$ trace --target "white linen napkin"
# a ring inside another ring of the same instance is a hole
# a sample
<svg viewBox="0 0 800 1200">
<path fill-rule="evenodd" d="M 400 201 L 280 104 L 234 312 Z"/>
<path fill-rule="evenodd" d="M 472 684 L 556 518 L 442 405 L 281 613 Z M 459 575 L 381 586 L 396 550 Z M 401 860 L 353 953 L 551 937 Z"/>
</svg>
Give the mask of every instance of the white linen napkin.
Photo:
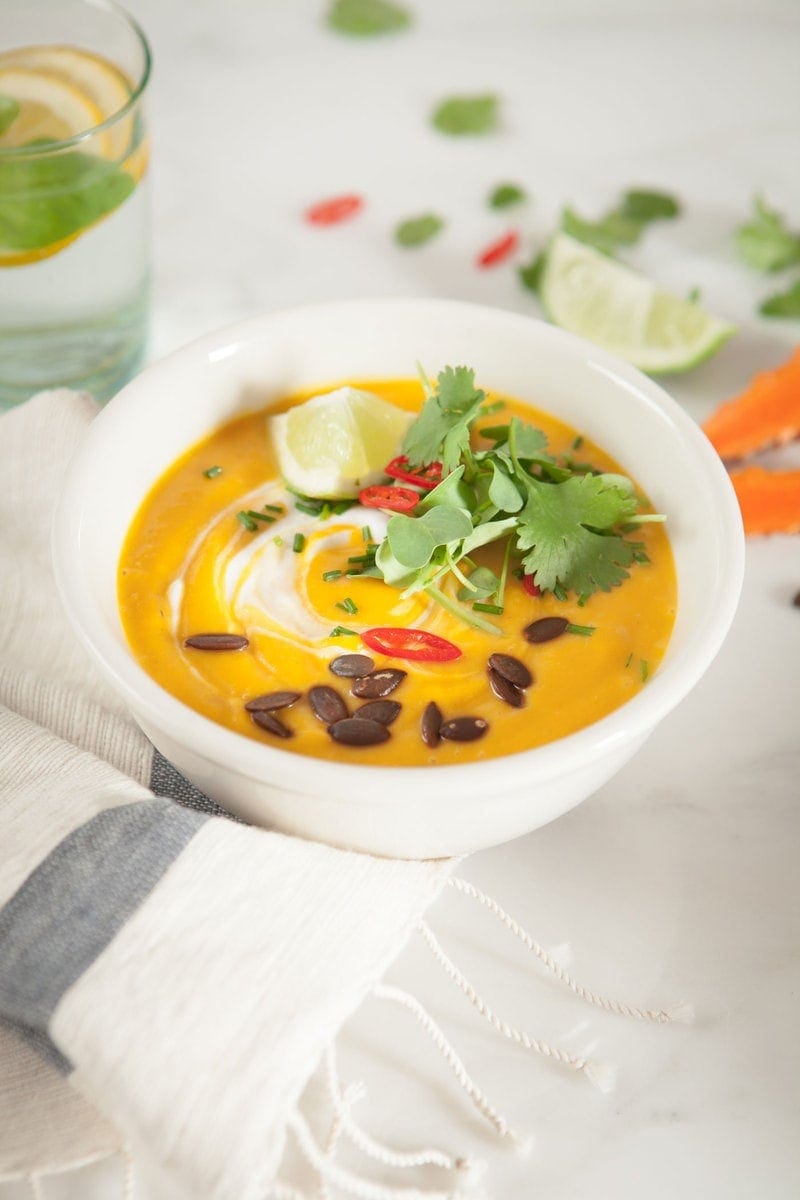
<svg viewBox="0 0 800 1200">
<path fill-rule="evenodd" d="M 381 977 L 444 884 L 451 864 L 394 861 L 350 853 L 236 823 L 198 793 L 153 748 L 89 663 L 61 612 L 50 567 L 49 529 L 65 466 L 96 409 L 90 398 L 63 390 L 44 393 L 0 418 L 0 1063 L 0 1180 L 33 1176 L 105 1155 L 120 1145 L 151 1157 L 157 1200 L 170 1195 L 219 1200 L 262 1200 L 274 1183 L 299 1097 L 339 1028 Z"/>
</svg>

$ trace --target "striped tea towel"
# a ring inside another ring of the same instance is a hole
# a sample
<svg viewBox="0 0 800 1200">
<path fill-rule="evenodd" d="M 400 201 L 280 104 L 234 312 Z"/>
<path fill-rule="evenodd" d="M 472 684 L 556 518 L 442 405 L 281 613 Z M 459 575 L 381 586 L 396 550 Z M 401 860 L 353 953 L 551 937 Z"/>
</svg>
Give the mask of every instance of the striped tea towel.
<svg viewBox="0 0 800 1200">
<path fill-rule="evenodd" d="M 43 394 L 0 418 L 0 903 L 0 1179 L 28 1178 L 107 1154 L 121 1144 L 149 1159 L 154 1199 L 261 1200 L 272 1188 L 301 1092 L 343 1023 L 377 983 L 447 879 L 450 864 L 389 861 L 348 853 L 237 823 L 192 788 L 152 747 L 88 662 L 62 616 L 50 568 L 49 528 L 65 465 L 96 409 L 91 399 L 63 390 Z"/>
</svg>

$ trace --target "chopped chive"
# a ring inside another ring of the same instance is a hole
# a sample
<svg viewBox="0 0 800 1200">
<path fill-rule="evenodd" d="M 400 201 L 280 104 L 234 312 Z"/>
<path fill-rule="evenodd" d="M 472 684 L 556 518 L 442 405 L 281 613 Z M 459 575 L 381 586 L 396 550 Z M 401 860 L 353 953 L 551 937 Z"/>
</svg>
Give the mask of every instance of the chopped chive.
<svg viewBox="0 0 800 1200">
<path fill-rule="evenodd" d="M 323 505 L 317 501 L 305 501 L 298 498 L 295 502 L 295 508 L 307 515 L 317 516 L 321 513 Z"/>
<path fill-rule="evenodd" d="M 345 574 L 345 578 L 353 578 L 361 576 L 364 573 L 362 569 L 355 568 L 347 571 Z"/>
<path fill-rule="evenodd" d="M 508 439 L 510 425 L 501 425 L 497 426 L 487 427 L 480 430 L 480 436 L 496 442 L 502 442 Z"/>
<path fill-rule="evenodd" d="M 268 524 L 270 523 L 274 523 L 275 519 L 274 517 L 251 509 L 252 510 L 247 510 L 247 515 L 253 520 L 263 522 Z"/>
<path fill-rule="evenodd" d="M 584 607 L 587 603 L 590 597 L 589 594 L 582 594 L 579 598 L 577 602 L 579 607 Z"/>
<path fill-rule="evenodd" d="M 572 445 L 572 449 L 577 450 L 582 446 L 584 439 L 582 435 L 577 435 L 573 441 Z"/>
<path fill-rule="evenodd" d="M 552 590 L 553 590 L 553 594 L 558 600 L 563 602 L 567 599 L 567 595 L 560 583 L 556 583 Z"/>
<path fill-rule="evenodd" d="M 629 668 L 633 658 L 633 653 L 631 652 L 628 657 L 625 663 L 625 669 Z"/>
<path fill-rule="evenodd" d="M 331 631 L 329 635 L 330 637 L 351 636 L 358 636 L 356 632 L 340 625 L 336 625 Z"/>
<path fill-rule="evenodd" d="M 369 525 L 364 525 L 361 530 L 362 538 L 366 546 L 373 541 L 372 534 Z"/>
<path fill-rule="evenodd" d="M 206 479 L 211 479 L 216 477 L 222 473 L 223 469 L 220 465 L 215 465 L 201 472 Z"/>
<path fill-rule="evenodd" d="M 641 679 L 643 683 L 647 680 L 649 673 L 649 668 L 647 660 L 641 659 L 640 662 L 640 669 Z"/>
<path fill-rule="evenodd" d="M 266 504 L 264 506 L 264 510 L 270 512 L 278 514 L 282 514 L 284 510 L 281 505 Z"/>
<path fill-rule="evenodd" d="M 356 564 L 373 562 L 375 557 L 374 552 L 361 555 L 348 557 L 347 562 Z"/>
<path fill-rule="evenodd" d="M 293 552 L 298 553 L 302 552 L 306 543 L 306 539 L 304 535 L 299 532 L 295 534 L 292 545 Z"/>
<path fill-rule="evenodd" d="M 596 627 L 592 626 L 585 626 L 569 623 L 566 628 L 566 632 L 586 637 L 591 636 L 595 631 Z"/>
<path fill-rule="evenodd" d="M 358 609 L 353 600 L 349 597 L 346 597 L 342 602 L 336 602 L 336 607 L 338 607 L 350 615 L 357 615 Z"/>
<path fill-rule="evenodd" d="M 284 543 L 283 538 L 278 535 L 275 535 L 272 540 L 275 545 L 280 549 Z"/>
<path fill-rule="evenodd" d="M 358 502 L 354 499 L 346 499 L 332 502 L 329 507 L 333 513 L 337 515 L 340 515 L 347 511 Z"/>
<path fill-rule="evenodd" d="M 525 572 L 524 572 L 523 568 L 520 567 L 513 569 L 512 574 L 516 579 L 521 581 L 524 577 Z"/>
<path fill-rule="evenodd" d="M 502 606 L 498 605 L 481 602 L 475 602 L 472 606 L 474 610 L 491 614 L 499 615 L 503 613 L 504 609 Z"/>
<path fill-rule="evenodd" d="M 237 521 L 248 531 L 253 532 L 258 529 L 258 523 L 250 516 L 248 512 L 241 511 L 237 513 Z"/>
<path fill-rule="evenodd" d="M 340 569 L 335 569 L 324 572 L 322 576 L 323 581 L 327 582 L 335 580 L 341 577 L 343 573 Z"/>
<path fill-rule="evenodd" d="M 331 515 L 331 505 L 325 501 L 319 513 L 319 519 L 324 520 L 328 519 Z"/>
</svg>

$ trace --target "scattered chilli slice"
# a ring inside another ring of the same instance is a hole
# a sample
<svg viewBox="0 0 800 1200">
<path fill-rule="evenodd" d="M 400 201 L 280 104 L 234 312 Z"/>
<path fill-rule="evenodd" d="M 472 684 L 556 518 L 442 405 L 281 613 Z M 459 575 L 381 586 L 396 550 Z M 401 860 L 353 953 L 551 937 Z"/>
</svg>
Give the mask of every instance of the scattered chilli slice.
<svg viewBox="0 0 800 1200">
<path fill-rule="evenodd" d="M 800 470 L 784 471 L 770 471 L 760 467 L 753 466 L 731 473 L 731 479 L 741 508 L 745 532 L 749 535 L 800 532 Z"/>
<path fill-rule="evenodd" d="M 383 509 L 400 513 L 409 513 L 415 508 L 420 498 L 418 493 L 408 488 L 380 485 L 363 488 L 359 494 L 359 502 L 362 506 Z"/>
<path fill-rule="evenodd" d="M 327 226 L 337 224 L 353 217 L 364 207 L 364 199 L 360 195 L 352 193 L 326 199 L 315 204 L 308 208 L 305 213 L 305 220 L 314 225 Z"/>
<path fill-rule="evenodd" d="M 476 264 L 479 268 L 484 269 L 498 265 L 512 256 L 519 246 L 519 234 L 515 230 L 509 232 L 502 237 L 485 248 L 478 256 Z"/>
<path fill-rule="evenodd" d="M 361 633 L 362 642 L 371 650 L 389 657 L 401 658 L 414 661 L 433 662 L 451 661 L 461 657 L 462 651 L 453 643 L 439 636 L 417 628 L 391 627 L 377 627 Z"/>
<path fill-rule="evenodd" d="M 723 459 L 739 459 L 771 445 L 787 442 L 800 436 L 800 346 L 788 361 L 776 369 L 758 374 L 740 395 L 720 406 L 703 425 L 704 431 Z"/>
</svg>

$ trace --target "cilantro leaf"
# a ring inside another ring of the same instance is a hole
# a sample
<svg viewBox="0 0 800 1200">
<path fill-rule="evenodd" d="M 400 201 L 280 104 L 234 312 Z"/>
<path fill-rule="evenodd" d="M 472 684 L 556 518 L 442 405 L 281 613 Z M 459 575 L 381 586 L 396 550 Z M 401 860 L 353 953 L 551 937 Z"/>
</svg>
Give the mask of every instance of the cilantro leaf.
<svg viewBox="0 0 800 1200">
<path fill-rule="evenodd" d="M 798 279 L 785 291 L 773 294 L 763 301 L 759 307 L 759 312 L 763 315 L 769 317 L 800 318 L 800 279 Z"/>
<path fill-rule="evenodd" d="M 437 391 L 425 401 L 419 416 L 411 425 L 404 440 L 402 449 L 412 465 L 421 466 L 441 459 L 445 476 L 458 465 L 462 454 L 469 447 L 470 425 L 480 414 L 480 408 L 485 399 L 485 392 L 475 387 L 474 371 L 465 367 L 447 367 L 437 376 Z"/>
<path fill-rule="evenodd" d="M 524 287 L 538 295 L 541 279 L 546 261 L 546 251 L 540 251 L 528 264 L 518 268 L 518 276 Z"/>
<path fill-rule="evenodd" d="M 395 229 L 395 241 L 400 245 L 406 247 L 413 247 L 423 244 L 438 234 L 444 228 L 444 221 L 434 213 L 428 213 L 401 222 Z"/>
<path fill-rule="evenodd" d="M 0 94 L 0 136 L 6 131 L 19 114 L 19 103 L 12 97 L 6 95 Z"/>
<path fill-rule="evenodd" d="M 517 185 L 512 183 L 502 183 L 493 189 L 488 198 L 488 206 L 494 209 L 502 209 L 519 204 L 527 199 L 525 191 Z"/>
<path fill-rule="evenodd" d="M 568 207 L 562 211 L 560 224 L 563 231 L 570 236 L 607 254 L 613 254 L 620 245 L 631 245 L 636 243 L 640 237 L 642 226 L 638 221 L 616 210 L 611 211 L 595 223 L 582 218 L 572 209 Z"/>
<path fill-rule="evenodd" d="M 645 224 L 658 219 L 672 219 L 679 215 L 680 211 L 679 202 L 669 194 L 651 190 L 632 189 L 625 192 L 620 208 L 621 215 Z"/>
<path fill-rule="evenodd" d="M 133 177 L 111 162 L 97 155 L 74 151 L 65 154 L 5 159 L 0 155 L 0 243 L 5 250 L 28 251 L 47 246 L 78 233 L 116 208 L 130 195 L 136 185 Z"/>
<path fill-rule="evenodd" d="M 334 0 L 328 11 L 326 20 L 329 27 L 339 33 L 355 36 L 371 36 L 396 32 L 407 28 L 411 22 L 411 16 L 408 10 L 389 0 Z"/>
<path fill-rule="evenodd" d="M 451 136 L 482 135 L 495 131 L 498 123 L 498 96 L 491 94 L 452 96 L 439 103 L 431 117 L 431 124 L 441 132 Z"/>
<path fill-rule="evenodd" d="M 736 230 L 734 237 L 735 246 L 741 258 L 750 266 L 766 272 L 775 272 L 800 262 L 800 234 L 794 234 L 787 227 L 785 219 L 780 213 L 769 208 L 762 197 L 758 196 L 754 198 L 755 215 L 753 219 Z"/>
<path fill-rule="evenodd" d="M 584 595 L 598 590 L 608 591 L 628 577 L 627 567 L 632 563 L 639 546 L 613 532 L 614 527 L 636 515 L 637 499 L 623 488 L 609 484 L 596 475 L 571 476 L 562 483 L 550 484 L 531 479 L 527 482 L 528 499 L 519 519 L 518 549 L 530 551 L 522 561 L 526 572 L 534 575 L 538 586 L 552 592 L 558 585 Z"/>
<path fill-rule="evenodd" d="M 488 491 L 488 498 L 497 510 L 512 513 L 518 512 L 523 506 L 523 500 L 517 488 L 511 479 L 495 460 L 490 463 L 492 470 L 492 478 Z"/>
</svg>

